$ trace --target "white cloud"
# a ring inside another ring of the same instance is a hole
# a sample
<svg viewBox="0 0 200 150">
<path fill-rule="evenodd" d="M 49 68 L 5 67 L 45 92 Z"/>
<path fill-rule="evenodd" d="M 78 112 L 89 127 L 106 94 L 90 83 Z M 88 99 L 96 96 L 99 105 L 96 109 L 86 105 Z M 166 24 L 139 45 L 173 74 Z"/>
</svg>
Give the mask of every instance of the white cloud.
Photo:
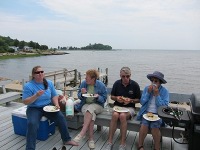
<svg viewBox="0 0 200 150">
<path fill-rule="evenodd" d="M 89 0 L 58 0 L 54 1 L 45 0 L 41 0 L 36 3 L 40 5 L 45 9 L 49 10 L 52 14 L 52 18 L 37 17 L 38 19 L 31 20 L 31 15 L 29 20 L 25 19 L 26 17 L 17 15 L 9 14 L 2 12 L 0 13 L 1 29 L 0 28 L 1 33 L 15 35 L 16 39 L 19 35 L 23 39 L 34 40 L 40 42 L 46 42 L 47 45 L 55 46 L 59 45 L 64 46 L 69 46 L 64 44 L 66 43 L 70 45 L 79 47 L 84 46 L 89 43 L 96 42 L 110 43 L 115 48 L 157 48 L 182 49 L 186 47 L 193 49 L 200 49 L 200 42 L 196 41 L 200 38 L 200 1 L 196 0 L 118 0 L 103 0 L 99 1 Z M 177 39 L 181 41 L 176 44 Z"/>
</svg>

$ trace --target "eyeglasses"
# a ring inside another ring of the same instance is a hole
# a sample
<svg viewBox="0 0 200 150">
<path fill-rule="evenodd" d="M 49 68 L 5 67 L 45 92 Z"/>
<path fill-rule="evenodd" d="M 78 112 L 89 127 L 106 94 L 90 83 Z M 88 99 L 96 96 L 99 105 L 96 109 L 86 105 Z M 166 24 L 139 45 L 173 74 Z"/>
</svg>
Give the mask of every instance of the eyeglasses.
<svg viewBox="0 0 200 150">
<path fill-rule="evenodd" d="M 44 73 L 44 71 L 35 71 L 37 72 L 33 72 L 36 74 Z"/>
<path fill-rule="evenodd" d="M 123 75 L 120 77 L 125 78 L 130 78 L 130 75 Z"/>
<path fill-rule="evenodd" d="M 157 83 L 160 81 L 157 79 L 151 79 L 152 82 Z"/>
</svg>

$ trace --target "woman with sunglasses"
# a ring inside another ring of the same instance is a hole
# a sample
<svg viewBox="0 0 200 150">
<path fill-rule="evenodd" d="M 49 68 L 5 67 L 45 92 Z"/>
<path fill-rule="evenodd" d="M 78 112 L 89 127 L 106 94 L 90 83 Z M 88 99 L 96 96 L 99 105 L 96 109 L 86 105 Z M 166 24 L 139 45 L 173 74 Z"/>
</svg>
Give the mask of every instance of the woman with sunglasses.
<svg viewBox="0 0 200 150">
<path fill-rule="evenodd" d="M 135 103 L 139 103 L 139 100 L 141 96 L 139 84 L 131 79 L 131 71 L 129 67 L 122 67 L 120 71 L 120 75 L 121 79 L 117 80 L 113 85 L 113 87 L 111 93 L 111 98 L 114 102 L 114 109 L 115 110 L 115 108 L 122 109 L 126 108 L 124 109 L 128 110 L 123 112 L 122 111 L 113 111 L 109 129 L 109 133 L 108 142 L 105 149 L 107 150 L 111 150 L 112 148 L 113 137 L 115 132 L 117 128 L 117 123 L 119 119 L 120 123 L 120 131 L 121 137 L 120 141 L 119 150 L 125 150 L 126 148 L 126 142 L 125 142 L 127 130 L 127 120 L 132 119 L 135 115 Z"/>
<path fill-rule="evenodd" d="M 44 106 L 51 105 L 55 105 L 58 109 L 60 108 L 58 102 L 58 94 L 57 94 L 53 84 L 50 80 L 45 79 L 44 72 L 41 66 L 35 66 L 32 70 L 32 78 L 29 82 L 24 85 L 22 99 L 24 104 L 27 105 L 27 109 L 26 113 L 27 117 L 27 124 L 26 145 L 26 150 L 32 150 L 36 149 L 36 145 L 37 131 L 39 127 L 39 123 L 42 116 L 44 116 L 53 121 L 57 124 L 61 135 L 61 139 L 62 139 L 64 145 L 69 145 L 78 146 L 77 142 L 72 141 L 68 131 L 67 123 L 65 117 L 62 113 L 61 111 L 55 112 L 45 112 L 43 109 Z"/>
<path fill-rule="evenodd" d="M 148 74 L 147 77 L 151 82 L 151 84 L 150 85 L 145 87 L 143 91 L 142 96 L 140 100 L 140 104 L 142 105 L 137 117 L 137 119 L 141 121 L 141 126 L 139 132 L 139 136 L 138 149 L 140 150 L 144 150 L 143 143 L 145 138 L 147 134 L 149 129 L 150 129 L 153 137 L 154 143 L 154 148 L 155 150 L 159 150 L 160 148 L 160 141 L 161 137 L 160 128 L 163 123 L 161 119 L 157 118 L 159 119 L 152 120 L 148 118 L 153 116 L 158 113 L 157 112 L 159 106 L 167 106 L 169 103 L 169 94 L 168 90 L 164 87 L 161 85 L 167 83 L 165 79 L 164 78 L 164 74 L 163 74 L 160 72 L 156 71 L 152 74 Z"/>
</svg>

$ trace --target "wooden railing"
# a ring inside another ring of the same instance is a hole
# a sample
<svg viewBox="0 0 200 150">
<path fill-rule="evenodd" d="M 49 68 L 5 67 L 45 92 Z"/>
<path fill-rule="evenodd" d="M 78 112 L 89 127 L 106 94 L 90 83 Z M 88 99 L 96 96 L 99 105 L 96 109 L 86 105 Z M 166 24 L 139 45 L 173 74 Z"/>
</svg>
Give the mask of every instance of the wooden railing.
<svg viewBox="0 0 200 150">
<path fill-rule="evenodd" d="M 80 80 L 81 79 L 77 77 L 79 77 L 78 74 L 77 69 L 72 70 L 62 69 L 63 70 L 54 71 L 45 73 L 45 78 L 53 81 L 55 87 L 56 85 L 56 88 L 60 88 L 57 86 L 61 86 L 63 87 L 67 85 L 69 85 L 76 86 L 77 84 Z M 32 78 L 31 74 L 29 77 L 29 80 L 33 79 Z"/>
</svg>

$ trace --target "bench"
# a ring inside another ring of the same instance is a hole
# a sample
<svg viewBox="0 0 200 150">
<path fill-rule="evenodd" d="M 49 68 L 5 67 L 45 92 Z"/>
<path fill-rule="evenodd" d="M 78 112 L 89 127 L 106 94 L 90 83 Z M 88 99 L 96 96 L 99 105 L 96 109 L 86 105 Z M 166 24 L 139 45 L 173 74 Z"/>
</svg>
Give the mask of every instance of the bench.
<svg viewBox="0 0 200 150">
<path fill-rule="evenodd" d="M 0 104 L 2 104 L 6 103 L 7 106 L 11 101 L 21 98 L 21 93 L 19 92 L 7 92 L 6 94 L 5 86 L 2 86 L 3 94 L 0 94 Z"/>
<path fill-rule="evenodd" d="M 113 114 L 105 109 L 104 110 L 101 114 L 98 114 L 96 119 L 95 121 L 95 125 L 97 125 L 98 130 L 102 130 L 100 129 L 104 126 L 109 127 L 112 115 Z M 161 132 L 162 136 L 173 138 L 178 138 L 182 137 L 179 135 L 185 131 L 185 129 L 184 128 L 176 127 L 174 129 L 174 133 L 172 137 L 172 130 L 173 128 L 169 126 L 165 126 L 167 127 L 161 127 Z M 184 103 L 188 103 L 189 101 L 190 95 L 186 94 L 170 93 L 170 102 Z M 127 129 L 131 131 L 139 132 L 140 126 L 140 121 L 136 120 L 136 115 L 133 119 L 128 121 L 128 124 Z M 80 120 L 78 121 L 83 123 L 84 119 L 84 117 L 82 113 L 77 113 L 76 115 L 77 115 L 79 119 Z M 120 126 L 118 121 L 118 123 L 118 129 Z M 136 112 L 138 110 L 140 110 L 136 108 Z M 110 91 L 110 90 L 111 89 L 107 90 Z"/>
</svg>

